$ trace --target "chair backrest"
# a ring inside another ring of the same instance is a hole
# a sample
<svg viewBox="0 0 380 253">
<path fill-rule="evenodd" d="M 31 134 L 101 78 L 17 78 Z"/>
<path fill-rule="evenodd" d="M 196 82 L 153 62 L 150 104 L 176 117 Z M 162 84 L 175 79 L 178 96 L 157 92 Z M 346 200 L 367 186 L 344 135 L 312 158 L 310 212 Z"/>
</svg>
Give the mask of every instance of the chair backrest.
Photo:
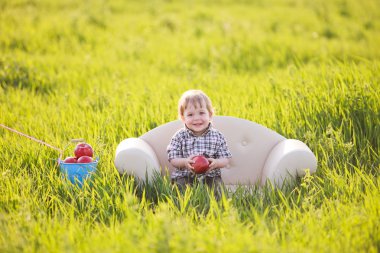
<svg viewBox="0 0 380 253">
<path fill-rule="evenodd" d="M 243 119 L 227 116 L 214 116 L 212 120 L 213 126 L 224 134 L 229 148 L 233 156 L 231 160 L 229 168 L 222 169 L 222 177 L 225 184 L 236 184 L 237 181 L 240 184 L 256 184 L 261 178 L 261 174 L 267 157 L 274 146 L 285 138 L 276 132 L 256 123 Z M 176 120 L 153 129 L 140 137 L 144 140 L 152 147 L 156 154 L 163 172 L 167 171 L 172 172 L 174 169 L 168 161 L 166 149 L 174 133 L 184 126 L 180 120 Z"/>
</svg>

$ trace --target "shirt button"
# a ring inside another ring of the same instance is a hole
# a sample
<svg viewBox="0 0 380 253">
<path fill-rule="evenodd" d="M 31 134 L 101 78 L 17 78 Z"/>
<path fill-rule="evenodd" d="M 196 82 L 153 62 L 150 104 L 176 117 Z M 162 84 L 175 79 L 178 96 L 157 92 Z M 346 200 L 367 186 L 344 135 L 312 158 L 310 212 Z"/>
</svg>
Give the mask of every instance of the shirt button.
<svg viewBox="0 0 380 253">
<path fill-rule="evenodd" d="M 247 141 L 242 141 L 242 146 L 246 146 L 247 145 Z"/>
</svg>

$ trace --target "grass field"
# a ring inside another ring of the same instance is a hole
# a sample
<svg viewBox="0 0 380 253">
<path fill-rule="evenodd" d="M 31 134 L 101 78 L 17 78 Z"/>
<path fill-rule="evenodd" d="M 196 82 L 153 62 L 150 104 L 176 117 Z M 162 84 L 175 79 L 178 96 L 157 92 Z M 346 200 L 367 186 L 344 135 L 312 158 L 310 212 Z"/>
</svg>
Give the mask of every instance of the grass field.
<svg viewBox="0 0 380 253">
<path fill-rule="evenodd" d="M 288 252 L 380 252 L 380 246 L 380 74 L 380 1 L 331 0 L 171 1 L 107 1 L 0 0 L 0 122 L 65 150 L 65 155 L 69 155 L 74 147 L 69 141 L 74 138 L 83 138 L 92 145 L 101 159 L 97 173 L 92 182 L 81 189 L 62 180 L 55 162 L 57 151 L 0 128 L 0 252 Z M 242 188 L 216 202 L 202 186 L 189 189 L 182 195 L 175 191 L 166 178 L 158 178 L 151 184 L 139 185 L 131 178 L 120 178 L 113 164 L 116 145 L 125 138 L 138 136 L 159 125 L 176 119 L 176 104 L 180 95 L 189 88 L 203 89 L 210 96 L 219 115 L 229 115 L 254 121 L 276 131 L 286 137 L 303 140 L 318 157 L 318 171 L 278 190 L 268 185 L 262 189 L 252 186 L 249 192 Z"/>
</svg>

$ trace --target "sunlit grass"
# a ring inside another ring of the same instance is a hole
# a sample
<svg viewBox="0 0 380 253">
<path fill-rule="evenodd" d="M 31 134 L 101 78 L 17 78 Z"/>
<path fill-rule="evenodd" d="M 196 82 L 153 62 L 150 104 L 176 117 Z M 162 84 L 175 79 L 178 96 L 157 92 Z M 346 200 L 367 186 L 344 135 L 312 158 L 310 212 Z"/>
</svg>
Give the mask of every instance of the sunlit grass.
<svg viewBox="0 0 380 253">
<path fill-rule="evenodd" d="M 56 163 L 59 152 L 0 128 L 0 252 L 126 252 L 378 252 L 380 248 L 380 197 L 379 188 L 380 92 L 379 75 L 380 15 L 377 1 L 222 1 L 171 2 L 165 1 L 136 2 L 130 1 L 30 1 L 0 1 L 0 122 L 63 149 L 68 156 L 74 147 L 70 139 L 83 138 L 93 146 L 100 159 L 96 175 L 81 188 L 62 179 Z M 180 95 L 189 88 L 200 88 L 210 96 L 218 114 L 244 118 L 261 124 L 287 137 L 303 140 L 318 158 L 318 173 L 287 183 L 281 190 L 270 185 L 242 187 L 233 192 L 227 190 L 219 202 L 204 186 L 198 185 L 182 193 L 172 186 L 168 178 L 157 175 L 153 183 L 139 182 L 131 177 L 120 177 L 113 164 L 116 145 L 125 138 L 138 136 L 157 126 L 177 118 L 176 105 Z"/>
</svg>

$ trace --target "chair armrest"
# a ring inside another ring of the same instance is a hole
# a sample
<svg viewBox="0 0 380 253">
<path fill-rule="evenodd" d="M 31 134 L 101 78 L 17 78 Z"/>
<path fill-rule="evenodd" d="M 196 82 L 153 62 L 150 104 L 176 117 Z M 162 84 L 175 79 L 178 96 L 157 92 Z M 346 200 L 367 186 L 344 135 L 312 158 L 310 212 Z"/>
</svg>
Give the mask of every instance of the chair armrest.
<svg viewBox="0 0 380 253">
<path fill-rule="evenodd" d="M 267 158 L 262 172 L 261 183 L 263 185 L 269 180 L 275 185 L 281 187 L 285 179 L 286 180 L 291 179 L 297 176 L 303 176 L 306 174 L 306 170 L 308 170 L 312 173 L 316 172 L 317 166 L 317 159 L 313 153 L 306 144 L 298 140 L 292 139 L 286 139 L 277 144 L 270 152 Z"/>
<path fill-rule="evenodd" d="M 140 179 L 145 180 L 147 176 L 149 180 L 153 177 L 155 171 L 159 172 L 160 168 L 158 160 L 156 155 L 151 146 L 146 142 L 140 138 L 129 138 L 124 140 L 118 145 L 116 149 L 116 153 L 114 162 L 115 166 L 120 174 L 131 174 L 135 176 Z"/>
</svg>

